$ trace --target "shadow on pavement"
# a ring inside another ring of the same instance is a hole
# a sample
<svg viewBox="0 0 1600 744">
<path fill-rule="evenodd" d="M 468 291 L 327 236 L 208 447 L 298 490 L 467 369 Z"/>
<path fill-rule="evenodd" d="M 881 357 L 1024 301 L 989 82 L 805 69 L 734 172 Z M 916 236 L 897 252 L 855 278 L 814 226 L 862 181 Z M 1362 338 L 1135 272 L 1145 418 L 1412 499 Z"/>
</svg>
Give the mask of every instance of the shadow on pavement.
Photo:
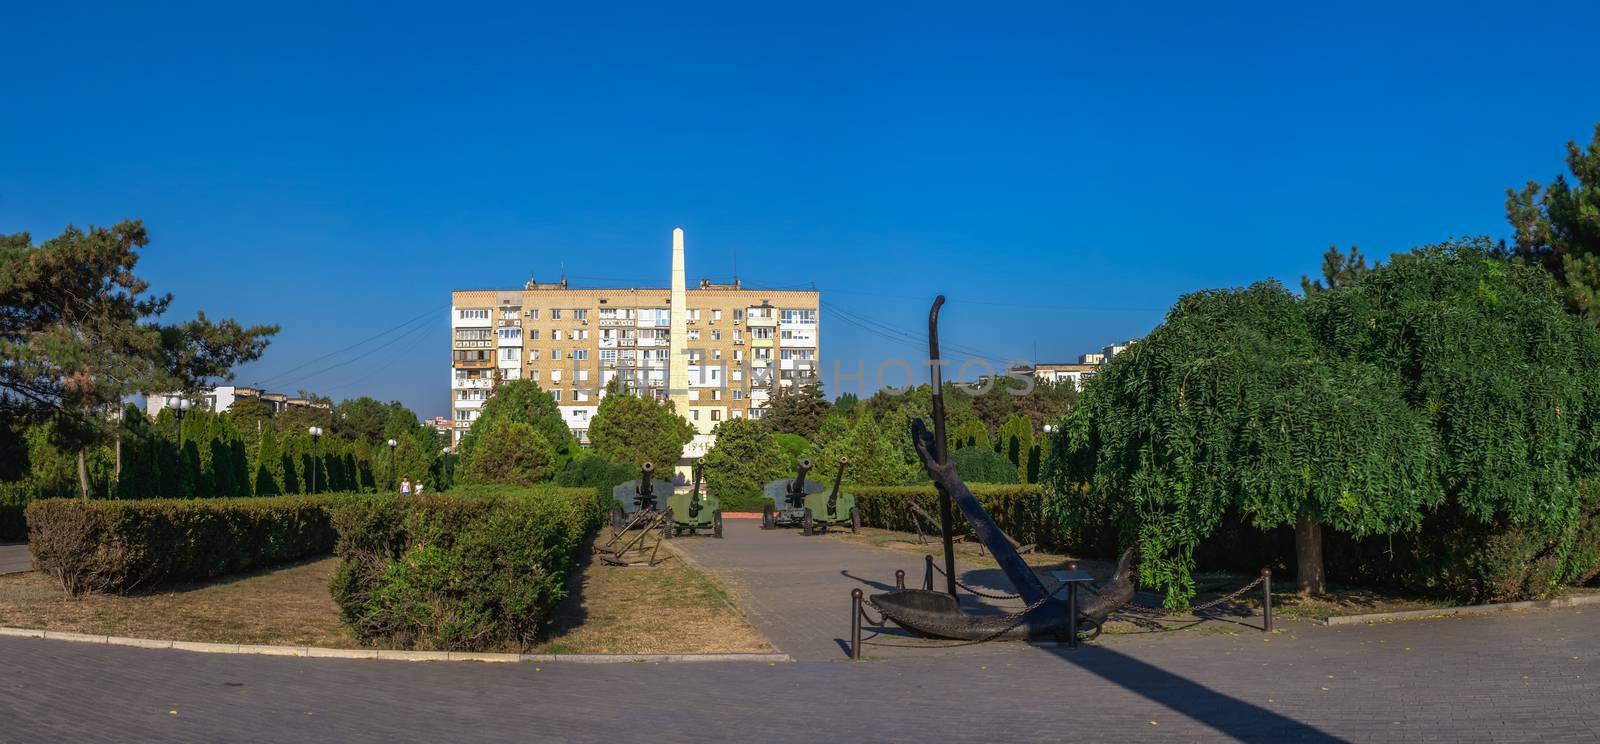
<svg viewBox="0 0 1600 744">
<path fill-rule="evenodd" d="M 1220 733 L 1244 741 L 1267 742 L 1291 741 L 1300 742 L 1340 742 L 1345 741 L 1304 723 L 1223 693 L 1130 656 L 1098 646 L 1084 645 L 1077 648 L 1044 648 L 1040 649 L 1116 685 L 1215 729 Z"/>
</svg>

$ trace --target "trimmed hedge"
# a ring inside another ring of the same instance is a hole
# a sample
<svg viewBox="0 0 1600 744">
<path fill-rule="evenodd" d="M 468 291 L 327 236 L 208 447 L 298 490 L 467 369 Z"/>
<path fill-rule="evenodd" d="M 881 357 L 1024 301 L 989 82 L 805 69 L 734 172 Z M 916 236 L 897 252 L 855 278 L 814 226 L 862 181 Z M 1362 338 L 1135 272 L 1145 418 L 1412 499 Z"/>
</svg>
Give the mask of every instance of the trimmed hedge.
<svg viewBox="0 0 1600 744">
<path fill-rule="evenodd" d="M 464 650 L 531 645 L 557 602 L 565 596 L 568 579 L 579 562 L 585 539 L 603 520 L 610 496 L 603 503 L 594 488 L 534 488 L 477 487 L 415 497 L 391 495 L 338 498 L 329 509 L 338 535 L 336 553 L 343 559 L 330 587 L 343 619 L 364 643 L 394 648 Z"/>
<path fill-rule="evenodd" d="M 1043 493 L 1040 486 L 1031 484 L 987 484 L 976 483 L 968 485 L 990 516 L 1007 535 L 1024 544 L 1035 544 L 1044 549 L 1080 548 L 1081 543 L 1075 543 L 1071 533 L 1042 513 Z M 906 499 L 912 500 L 937 520 L 939 512 L 937 490 L 931 484 L 920 486 L 846 486 L 845 490 L 855 495 L 864 525 L 904 531 L 915 531 L 912 514 L 906 505 Z M 956 526 L 970 534 L 970 526 L 957 512 Z"/>
<path fill-rule="evenodd" d="M 54 576 L 68 593 L 105 592 L 121 593 L 170 582 L 197 581 L 292 561 L 331 551 L 335 536 L 325 508 L 326 496 L 294 496 L 270 498 L 111 500 L 51 499 L 32 502 L 26 509 L 31 553 L 38 568 Z"/>
</svg>

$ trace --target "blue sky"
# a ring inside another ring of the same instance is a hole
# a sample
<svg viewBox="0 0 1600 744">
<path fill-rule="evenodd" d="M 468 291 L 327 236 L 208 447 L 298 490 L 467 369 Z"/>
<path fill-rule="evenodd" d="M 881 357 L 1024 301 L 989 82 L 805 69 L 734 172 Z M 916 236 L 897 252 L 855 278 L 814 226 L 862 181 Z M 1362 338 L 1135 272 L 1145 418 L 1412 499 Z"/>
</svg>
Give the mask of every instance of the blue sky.
<svg viewBox="0 0 1600 744">
<path fill-rule="evenodd" d="M 846 321 L 845 312 L 918 336 L 932 295 L 946 293 L 945 341 L 992 357 L 1059 361 L 1149 331 L 1180 293 L 1277 277 L 1293 286 L 1331 243 L 1380 255 L 1454 235 L 1505 235 L 1504 188 L 1557 174 L 1568 139 L 1587 139 L 1600 116 L 1600 95 L 1581 33 L 1600 24 L 1595 3 L 1382 5 L 1010 4 L 802 4 L 469 6 L 408 3 L 68 8 L 6 0 L 0 8 L 0 232 L 30 231 L 39 241 L 71 225 L 144 218 L 154 238 L 140 272 L 176 298 L 174 318 L 195 312 L 284 326 L 264 360 L 240 370 L 239 382 L 401 400 L 425 416 L 448 412 L 446 311 L 450 289 L 516 287 L 532 273 L 586 285 L 666 283 L 672 227 L 686 229 L 690 278 L 740 275 L 747 283 L 823 290 L 824 367 L 916 355 L 919 345 Z M 338 350 L 421 315 L 424 319 L 348 353 Z"/>
</svg>

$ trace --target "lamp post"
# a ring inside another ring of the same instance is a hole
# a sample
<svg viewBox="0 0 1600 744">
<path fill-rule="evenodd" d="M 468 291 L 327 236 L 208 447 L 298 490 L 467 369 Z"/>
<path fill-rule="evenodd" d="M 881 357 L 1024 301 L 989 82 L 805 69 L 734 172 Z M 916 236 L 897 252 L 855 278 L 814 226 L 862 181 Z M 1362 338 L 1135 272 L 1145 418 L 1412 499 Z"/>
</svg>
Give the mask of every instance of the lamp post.
<svg viewBox="0 0 1600 744">
<path fill-rule="evenodd" d="M 183 463 L 184 433 L 182 427 L 182 422 L 185 414 L 192 405 L 186 397 L 180 396 L 167 396 L 165 400 L 166 406 L 173 411 L 177 426 L 178 440 L 178 447 L 175 458 L 179 481 L 179 487 L 181 492 Z"/>
<path fill-rule="evenodd" d="M 313 426 L 308 429 L 313 441 L 313 447 L 311 467 L 311 491 L 313 494 L 317 493 L 317 472 L 319 468 L 318 445 L 319 438 L 324 431 L 319 427 Z"/>
<path fill-rule="evenodd" d="M 391 492 L 395 487 L 396 466 L 395 455 L 395 449 L 398 443 L 396 439 L 387 439 L 387 444 L 390 450 L 391 478 Z"/>
</svg>

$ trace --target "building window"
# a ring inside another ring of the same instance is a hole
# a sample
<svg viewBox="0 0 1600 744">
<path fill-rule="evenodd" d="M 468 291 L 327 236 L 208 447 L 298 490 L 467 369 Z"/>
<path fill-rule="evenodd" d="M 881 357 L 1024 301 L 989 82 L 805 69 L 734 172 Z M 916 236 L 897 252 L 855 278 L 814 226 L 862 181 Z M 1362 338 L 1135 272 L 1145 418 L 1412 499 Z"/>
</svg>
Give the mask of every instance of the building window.
<svg viewBox="0 0 1600 744">
<path fill-rule="evenodd" d="M 720 330 L 713 330 L 711 334 L 712 340 L 717 341 L 721 341 L 721 334 Z"/>
<path fill-rule="evenodd" d="M 562 400 L 562 390 L 559 388 L 554 388 L 550 390 L 553 399 L 558 402 Z"/>
<path fill-rule="evenodd" d="M 560 341 L 563 337 L 562 330 L 558 329 L 552 330 L 552 340 Z"/>
<path fill-rule="evenodd" d="M 501 358 L 504 360 L 517 360 L 519 356 L 518 351 L 515 347 L 510 347 L 508 348 L 502 349 L 502 353 Z"/>
<path fill-rule="evenodd" d="M 532 349 L 528 351 L 528 360 L 531 362 L 535 361 L 539 361 L 540 357 L 540 350 L 536 349 Z"/>
<path fill-rule="evenodd" d="M 560 349 L 551 349 L 551 361 L 558 361 L 562 358 Z"/>
<path fill-rule="evenodd" d="M 732 392 L 732 396 L 733 400 L 742 400 L 744 396 L 743 395 L 743 390 L 739 388 L 735 388 Z"/>
<path fill-rule="evenodd" d="M 714 409 L 710 411 L 710 418 L 712 421 L 716 421 L 720 420 L 720 416 L 721 412 L 720 409 Z"/>
<path fill-rule="evenodd" d="M 463 309 L 458 311 L 459 318 L 463 320 L 486 320 L 490 318 L 489 309 Z"/>
<path fill-rule="evenodd" d="M 588 318 L 587 309 L 573 309 L 573 318 L 580 321 L 586 321 Z"/>
<path fill-rule="evenodd" d="M 540 331 L 536 329 L 530 329 L 528 332 L 528 336 L 529 340 L 540 340 Z"/>
<path fill-rule="evenodd" d="M 552 309 L 550 313 L 551 320 L 560 320 L 562 317 L 562 311 L 559 309 Z"/>
<path fill-rule="evenodd" d="M 588 381 L 589 377 L 589 370 L 585 369 L 577 370 L 577 377 L 578 381 Z"/>
<path fill-rule="evenodd" d="M 713 349 L 713 360 L 721 360 L 722 356 L 721 349 Z"/>
<path fill-rule="evenodd" d="M 692 341 L 696 341 L 700 340 L 700 334 L 698 329 L 689 329 L 687 332 L 687 340 Z"/>
<path fill-rule="evenodd" d="M 528 373 L 528 380 L 536 382 L 540 381 L 540 371 L 536 370 L 530 370 Z"/>
<path fill-rule="evenodd" d="M 733 312 L 733 319 L 736 323 L 743 320 L 744 311 L 741 309 L 735 309 Z"/>
<path fill-rule="evenodd" d="M 752 338 L 758 340 L 768 340 L 772 338 L 772 328 L 763 326 L 752 328 Z"/>
<path fill-rule="evenodd" d="M 589 350 L 585 349 L 574 349 L 571 353 L 571 359 L 579 361 L 587 361 L 589 358 Z"/>
<path fill-rule="evenodd" d="M 695 409 L 690 409 L 690 416 L 691 420 L 699 421 L 699 410 Z"/>
<path fill-rule="evenodd" d="M 733 330 L 733 340 L 737 342 L 738 341 L 743 341 L 742 330 Z"/>
<path fill-rule="evenodd" d="M 540 315 L 540 311 L 537 309 L 530 309 L 526 311 L 527 317 L 535 320 L 539 319 Z"/>
<path fill-rule="evenodd" d="M 616 362 L 618 358 L 618 351 L 613 349 L 607 349 L 602 351 L 601 349 L 599 358 L 603 362 Z"/>
<path fill-rule="evenodd" d="M 719 401 L 721 400 L 721 389 L 714 389 L 712 392 L 713 398 L 711 399 Z"/>
<path fill-rule="evenodd" d="M 714 309 L 712 317 L 713 321 L 720 321 L 722 318 L 722 311 L 719 309 Z"/>
<path fill-rule="evenodd" d="M 781 311 L 780 319 L 782 323 L 789 324 L 815 324 L 817 316 L 817 311 L 813 309 L 785 309 Z"/>
</svg>

